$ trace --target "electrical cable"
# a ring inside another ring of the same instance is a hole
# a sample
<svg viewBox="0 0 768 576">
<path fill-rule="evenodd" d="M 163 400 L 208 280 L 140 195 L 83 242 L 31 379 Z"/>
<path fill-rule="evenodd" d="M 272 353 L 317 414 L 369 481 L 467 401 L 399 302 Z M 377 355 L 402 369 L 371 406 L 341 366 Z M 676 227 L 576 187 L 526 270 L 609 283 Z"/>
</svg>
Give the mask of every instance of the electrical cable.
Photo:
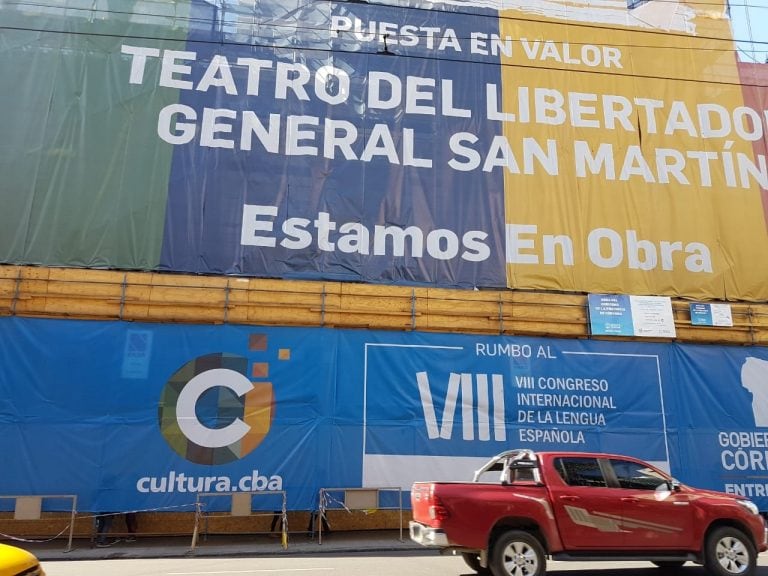
<svg viewBox="0 0 768 576">
<path fill-rule="evenodd" d="M 567 20 L 560 21 L 540 20 L 535 18 L 480 14 L 468 12 L 439 10 L 432 8 L 394 6 L 389 4 L 349 0 L 337 3 L 371 6 L 391 9 L 396 8 L 416 11 L 437 12 L 447 15 L 463 15 L 481 18 L 492 18 L 497 21 L 515 21 L 546 24 L 554 26 L 582 27 L 592 29 L 610 30 L 627 33 L 652 34 L 661 34 L 667 37 L 675 37 L 698 41 L 707 40 L 768 45 L 768 40 L 764 41 L 707 36 L 696 36 L 673 32 L 639 28 L 609 26 L 597 23 L 574 22 Z M 210 24 L 226 22 L 226 16 L 215 19 L 170 16 L 145 12 L 133 12 L 88 8 L 52 6 L 35 2 L 9 1 L 8 5 L 27 6 L 41 8 L 50 8 L 64 10 L 132 16 L 143 16 Z M 314 32 L 332 32 L 329 28 L 323 27 L 303 26 L 296 24 L 281 24 L 268 19 L 261 22 L 254 22 L 250 25 Z M 637 44 L 611 44 L 620 47 L 656 48 L 663 49 L 719 50 L 714 48 L 645 45 Z M 744 4 L 735 6 L 749 6 L 755 8 L 768 8 L 761 6 Z M 678 0 L 652 0 L 656 2 L 678 2 Z M 332 3 L 328 0 L 316 0 L 315 2 Z M 469 40 L 469 37 L 456 36 L 458 39 Z M 237 15 L 238 11 L 232 10 L 231 14 Z M 722 3 L 710 3 L 721 7 Z M 577 42 L 568 42 L 574 45 L 582 44 Z M 420 38 L 428 37 L 415 34 Z M 565 42 L 565 40 L 556 40 L 556 42 Z M 701 5 L 697 1 L 696 6 Z"/>
<path fill-rule="evenodd" d="M 290 47 L 262 44 L 246 44 L 251 47 L 279 50 L 300 50 L 304 52 L 321 52 L 333 54 L 341 54 L 377 56 L 383 56 L 387 57 L 396 56 L 402 58 L 440 62 L 452 62 L 466 64 L 492 66 L 499 68 L 511 68 L 598 75 L 616 77 L 625 77 L 640 80 L 648 79 L 653 80 L 675 81 L 708 85 L 735 86 L 764 88 L 768 87 L 768 83 L 764 84 L 737 82 L 731 82 L 709 79 L 673 77 L 668 76 L 633 74 L 612 71 L 588 70 L 576 70 L 569 68 L 553 66 L 538 66 L 508 62 L 489 62 L 466 60 L 455 58 L 415 55 L 399 55 L 395 52 L 362 52 L 357 50 L 325 49 L 295 46 Z M 102 37 L 152 41 L 184 41 L 188 44 L 243 46 L 244 44 L 237 42 L 185 39 L 167 39 L 144 36 L 64 31 L 43 31 L 31 29 L 0 26 L 0 30 L 15 30 L 19 31 L 94 37 Z"/>
<path fill-rule="evenodd" d="M 757 84 L 738 82 L 730 82 L 692 78 L 683 78 L 666 76 L 630 74 L 615 71 L 609 72 L 598 70 L 574 70 L 570 68 L 551 66 L 538 66 L 508 62 L 495 62 L 473 61 L 457 58 L 429 56 L 415 54 L 399 55 L 395 52 L 389 50 L 386 55 L 395 55 L 401 58 L 406 58 L 444 62 L 471 63 L 475 65 L 488 65 L 499 67 L 569 72 L 574 72 L 586 74 L 618 76 L 636 79 L 646 79 L 689 82 L 710 85 L 724 85 L 765 88 L 768 84 Z M 317 48 L 304 46 L 282 46 L 270 44 L 256 43 L 247 44 L 222 39 L 217 41 L 182 38 L 161 38 L 154 36 L 125 35 L 109 33 L 86 32 L 51 30 L 6 26 L 0 26 L 0 30 L 10 30 L 95 37 L 128 38 L 135 40 L 160 41 L 183 41 L 189 44 L 211 44 L 236 46 L 240 45 L 277 50 L 291 49 L 309 52 L 326 52 L 346 54 L 366 54 L 371 56 L 382 55 L 380 51 L 363 52 L 355 50 Z M 722 49 L 721 52 L 739 52 L 738 47 L 731 50 Z M 642 47 L 638 45 L 624 45 L 629 48 Z M 326 31 L 326 28 L 319 29 L 307 28 L 311 30 Z M 716 39 L 720 41 L 727 41 L 723 39 Z"/>
</svg>

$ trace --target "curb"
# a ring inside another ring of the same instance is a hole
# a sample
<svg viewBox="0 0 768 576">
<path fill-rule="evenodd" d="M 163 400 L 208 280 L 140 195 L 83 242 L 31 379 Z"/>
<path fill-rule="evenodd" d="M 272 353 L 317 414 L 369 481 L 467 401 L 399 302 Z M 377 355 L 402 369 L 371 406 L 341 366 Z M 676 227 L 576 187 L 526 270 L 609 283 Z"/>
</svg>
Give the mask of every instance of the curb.
<svg viewBox="0 0 768 576">
<path fill-rule="evenodd" d="M 41 562 L 52 561 L 70 561 L 124 559 L 193 558 L 218 557 L 305 556 L 320 554 L 356 554 L 401 552 L 411 554 L 421 552 L 435 552 L 409 540 L 399 541 L 396 536 L 367 536 L 363 533 L 353 533 L 348 535 L 337 534 L 320 544 L 315 540 L 289 542 L 287 548 L 282 548 L 278 540 L 254 537 L 246 539 L 237 537 L 227 538 L 217 537 L 219 542 L 198 544 L 195 550 L 191 549 L 189 539 L 175 540 L 147 538 L 147 542 L 116 542 L 113 546 L 101 548 L 93 547 L 89 541 L 75 542 L 72 550 L 68 551 L 59 547 L 60 541 L 38 545 L 34 543 L 21 544 L 20 547 L 34 553 Z"/>
</svg>

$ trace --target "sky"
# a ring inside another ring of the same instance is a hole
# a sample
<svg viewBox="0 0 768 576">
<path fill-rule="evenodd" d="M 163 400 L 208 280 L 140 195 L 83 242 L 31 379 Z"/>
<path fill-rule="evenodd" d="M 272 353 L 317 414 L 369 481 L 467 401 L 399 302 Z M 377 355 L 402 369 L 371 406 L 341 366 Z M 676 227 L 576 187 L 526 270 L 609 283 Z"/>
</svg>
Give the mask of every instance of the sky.
<svg viewBox="0 0 768 576">
<path fill-rule="evenodd" d="M 768 58 L 768 0 L 730 0 L 734 39 L 738 41 L 736 45 L 740 48 L 739 59 L 748 62 L 759 62 L 764 63 Z"/>
</svg>

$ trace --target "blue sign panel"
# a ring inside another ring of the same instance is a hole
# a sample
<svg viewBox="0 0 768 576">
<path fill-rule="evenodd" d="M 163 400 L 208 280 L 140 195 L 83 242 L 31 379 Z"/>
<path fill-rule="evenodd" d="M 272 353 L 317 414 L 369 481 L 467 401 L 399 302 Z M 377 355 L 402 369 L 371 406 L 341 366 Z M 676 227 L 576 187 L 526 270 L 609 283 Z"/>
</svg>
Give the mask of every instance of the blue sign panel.
<svg viewBox="0 0 768 576">
<path fill-rule="evenodd" d="M 591 333 L 597 335 L 619 335 L 630 336 L 634 335 L 634 327 L 633 323 L 630 296 L 626 295 L 602 294 L 589 294 L 588 299 Z"/>
<path fill-rule="evenodd" d="M 254 505 L 270 511 L 277 507 L 266 494 L 284 490 L 290 510 L 314 510 L 321 487 L 384 487 L 408 489 L 414 480 L 465 480 L 492 455 L 511 448 L 610 452 L 638 456 L 666 469 L 687 484 L 747 495 L 768 511 L 768 386 L 768 352 L 763 348 L 695 346 L 675 344 L 239 326 L 198 326 L 10 318 L 0 318 L 0 451 L 16 463 L 0 476 L 0 494 L 77 494 L 80 510 L 193 510 L 199 493 L 255 492 Z"/>
<path fill-rule="evenodd" d="M 733 326 L 733 322 L 730 304 L 691 303 L 690 308 L 691 324 L 697 326 Z"/>
<path fill-rule="evenodd" d="M 713 325 L 712 310 L 709 304 L 701 303 L 697 303 L 693 304 L 690 304 L 691 325 L 698 325 L 711 326 Z"/>
</svg>

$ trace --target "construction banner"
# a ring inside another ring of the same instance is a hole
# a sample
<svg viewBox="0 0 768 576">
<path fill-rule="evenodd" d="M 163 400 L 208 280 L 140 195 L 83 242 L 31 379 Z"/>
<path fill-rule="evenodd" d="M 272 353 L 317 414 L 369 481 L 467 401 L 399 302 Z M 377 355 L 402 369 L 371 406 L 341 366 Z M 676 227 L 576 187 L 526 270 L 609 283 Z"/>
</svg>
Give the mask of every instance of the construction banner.
<svg viewBox="0 0 768 576">
<path fill-rule="evenodd" d="M 0 116 L 1 147 L 0 262 L 473 288 L 510 288 L 748 300 L 768 299 L 768 260 L 765 72 L 738 62 L 725 4 L 654 0 L 577 5 L 559 0 L 535 2 L 410 2 L 408 8 L 382 3 L 188 0 L 179 1 L 71 2 L 6 3 L 2 6 Z"/>
<path fill-rule="evenodd" d="M 8 463 L 0 477 L 0 495 L 76 494 L 80 511 L 193 511 L 201 494 L 208 494 L 205 507 L 225 507 L 232 493 L 254 492 L 253 509 L 280 510 L 283 491 L 290 510 L 314 510 L 322 488 L 386 488 L 407 491 L 416 480 L 468 480 L 489 457 L 509 449 L 592 451 L 631 455 L 650 461 L 691 485 L 747 495 L 768 511 L 767 411 L 768 351 L 757 348 L 344 330 L 221 325 L 213 326 L 1 318 L 0 335 L 0 452 Z"/>
</svg>

